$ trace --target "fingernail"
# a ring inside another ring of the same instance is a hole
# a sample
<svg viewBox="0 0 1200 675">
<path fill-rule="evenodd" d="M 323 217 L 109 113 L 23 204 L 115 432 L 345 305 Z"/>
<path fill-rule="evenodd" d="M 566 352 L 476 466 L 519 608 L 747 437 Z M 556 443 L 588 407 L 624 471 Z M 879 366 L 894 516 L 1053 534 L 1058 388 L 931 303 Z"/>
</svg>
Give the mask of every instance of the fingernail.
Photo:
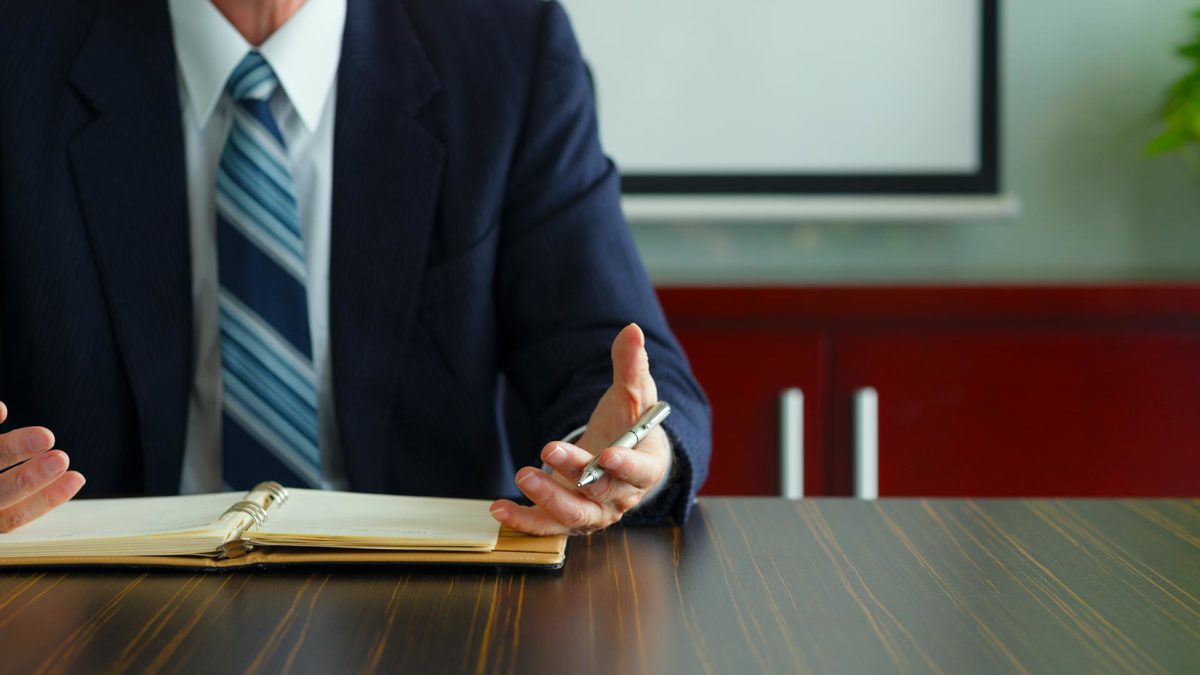
<svg viewBox="0 0 1200 675">
<path fill-rule="evenodd" d="M 566 460 L 567 456 L 567 452 L 563 449 L 561 445 L 557 445 L 547 454 L 547 460 L 552 463 L 560 463 Z"/>
<path fill-rule="evenodd" d="M 613 453 L 601 463 L 607 469 L 615 470 L 621 466 L 623 462 L 622 453 Z"/>
<path fill-rule="evenodd" d="M 537 475 L 537 471 L 527 471 L 519 476 L 517 480 L 518 485 L 521 485 L 527 487 L 537 487 L 540 483 L 540 479 Z"/>
<path fill-rule="evenodd" d="M 489 510 L 492 516 L 499 518 L 503 518 L 507 514 L 506 509 L 502 506 L 496 506 Z"/>
</svg>

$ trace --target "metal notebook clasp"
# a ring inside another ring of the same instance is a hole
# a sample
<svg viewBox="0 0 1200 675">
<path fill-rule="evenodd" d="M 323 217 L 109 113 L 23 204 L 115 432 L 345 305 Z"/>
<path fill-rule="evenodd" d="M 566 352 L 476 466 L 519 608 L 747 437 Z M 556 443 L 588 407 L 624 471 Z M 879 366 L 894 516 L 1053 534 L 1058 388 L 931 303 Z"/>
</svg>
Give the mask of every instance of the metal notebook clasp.
<svg viewBox="0 0 1200 675">
<path fill-rule="evenodd" d="M 264 525 L 267 519 L 267 514 L 264 508 L 255 502 L 245 500 L 241 500 L 234 504 L 222 514 L 221 518 L 235 512 L 247 513 L 258 527 Z"/>
<path fill-rule="evenodd" d="M 268 493 L 270 499 L 273 503 L 281 505 L 288 499 L 289 495 L 288 491 L 280 483 L 273 481 L 265 481 L 256 485 L 252 491 L 263 491 Z"/>
</svg>

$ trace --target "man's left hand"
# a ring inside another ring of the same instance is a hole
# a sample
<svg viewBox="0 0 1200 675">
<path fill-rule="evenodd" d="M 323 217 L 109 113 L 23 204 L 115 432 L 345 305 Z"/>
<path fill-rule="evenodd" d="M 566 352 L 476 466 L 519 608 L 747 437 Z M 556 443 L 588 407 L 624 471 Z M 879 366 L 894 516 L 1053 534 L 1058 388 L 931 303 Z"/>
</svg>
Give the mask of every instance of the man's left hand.
<svg viewBox="0 0 1200 675">
<path fill-rule="evenodd" d="M 630 324 L 619 333 L 612 346 L 613 382 L 591 415 L 586 432 L 576 445 L 559 441 L 545 445 L 540 458 L 554 471 L 551 475 L 535 467 L 525 467 L 516 474 L 517 485 L 535 506 L 522 506 L 508 500 L 498 500 L 491 506 L 491 513 L 500 523 L 514 530 L 536 535 L 591 533 L 605 528 L 619 521 L 626 512 L 635 507 L 650 493 L 655 492 L 669 475 L 672 455 L 669 440 L 661 427 L 657 427 L 633 449 L 607 447 L 608 443 L 628 429 L 642 413 L 657 402 L 657 388 L 650 374 L 644 336 L 638 325 Z M 600 455 L 600 465 L 606 472 L 602 478 L 582 488 L 575 487 L 581 472 L 596 454 Z"/>
</svg>

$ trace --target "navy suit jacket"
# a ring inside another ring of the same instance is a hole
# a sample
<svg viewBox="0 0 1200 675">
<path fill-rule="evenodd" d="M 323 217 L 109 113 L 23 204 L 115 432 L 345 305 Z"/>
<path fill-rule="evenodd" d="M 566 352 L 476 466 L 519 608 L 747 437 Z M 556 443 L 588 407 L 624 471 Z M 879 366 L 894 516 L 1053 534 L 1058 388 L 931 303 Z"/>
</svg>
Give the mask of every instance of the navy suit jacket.
<svg viewBox="0 0 1200 675">
<path fill-rule="evenodd" d="M 676 408 L 668 423 L 681 470 L 674 487 L 636 520 L 682 519 L 706 473 L 710 447 L 708 405 L 659 309 L 619 208 L 619 176 L 599 147 L 593 100 L 576 41 L 560 6 L 536 0 L 349 0 L 337 91 L 332 212 L 330 339 L 336 409 L 351 487 L 359 491 L 478 497 L 511 495 L 513 465 L 536 464 L 540 445 L 583 423 L 611 380 L 609 347 L 620 327 L 635 321 L 643 327 L 660 396 Z M 179 485 L 193 358 L 191 280 L 181 116 L 171 27 L 165 0 L 2 0 L 0 18 L 0 394 L 12 412 L 6 428 L 35 424 L 50 427 L 88 482 L 84 494 L 177 492 Z M 520 443 L 509 444 L 506 419 L 525 430 Z"/>
</svg>

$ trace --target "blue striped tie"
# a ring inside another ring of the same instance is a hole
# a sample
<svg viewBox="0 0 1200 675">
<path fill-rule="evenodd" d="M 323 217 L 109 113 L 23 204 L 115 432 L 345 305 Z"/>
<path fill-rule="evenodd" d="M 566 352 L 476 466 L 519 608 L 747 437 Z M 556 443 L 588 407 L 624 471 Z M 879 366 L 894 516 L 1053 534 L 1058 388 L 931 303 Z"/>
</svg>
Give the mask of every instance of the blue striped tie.
<svg viewBox="0 0 1200 675">
<path fill-rule="evenodd" d="M 223 395 L 222 455 L 224 480 L 232 489 L 247 489 L 259 481 L 274 480 L 294 486 L 322 486 L 318 439 L 316 387 L 307 304 L 304 249 L 293 179 L 281 131 L 270 113 L 268 102 L 279 82 L 262 55 L 252 51 L 240 62 L 225 87 L 234 103 L 232 127 L 218 165 L 216 180 L 216 212 L 219 270 L 219 316 Z"/>
</svg>

